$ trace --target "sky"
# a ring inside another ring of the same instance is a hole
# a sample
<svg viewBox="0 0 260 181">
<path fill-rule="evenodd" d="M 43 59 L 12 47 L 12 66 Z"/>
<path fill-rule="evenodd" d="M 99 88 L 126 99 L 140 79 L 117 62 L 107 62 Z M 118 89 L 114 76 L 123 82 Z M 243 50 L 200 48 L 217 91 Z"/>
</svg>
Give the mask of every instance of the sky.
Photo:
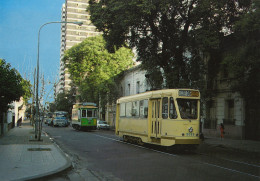
<svg viewBox="0 0 260 181">
<path fill-rule="evenodd" d="M 0 0 L 0 58 L 3 59 L 8 63 L 10 63 L 11 67 L 19 71 L 22 76 L 33 83 L 33 73 L 37 63 L 37 56 L 38 34 L 39 28 L 44 24 L 48 22 L 61 21 L 61 11 L 62 5 L 66 0 Z M 61 24 L 50 24 L 43 27 L 40 34 L 40 48 L 39 55 L 40 75 L 44 74 L 45 83 L 49 83 L 46 86 L 46 95 L 45 99 L 52 99 L 53 92 L 52 87 L 54 82 L 58 80 L 60 53 L 60 44 Z"/>
</svg>

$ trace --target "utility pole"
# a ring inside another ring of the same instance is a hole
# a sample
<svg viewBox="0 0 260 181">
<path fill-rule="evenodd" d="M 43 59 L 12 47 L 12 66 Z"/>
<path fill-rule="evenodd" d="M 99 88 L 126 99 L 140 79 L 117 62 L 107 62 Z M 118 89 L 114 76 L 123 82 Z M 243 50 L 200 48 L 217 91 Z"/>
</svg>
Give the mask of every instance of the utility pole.
<svg viewBox="0 0 260 181">
<path fill-rule="evenodd" d="M 41 136 L 42 124 L 42 119 L 41 121 L 42 117 L 42 113 L 41 115 L 43 108 L 41 105 L 41 110 L 39 118 L 38 129 L 38 140 L 41 140 Z M 44 99 L 43 98 L 44 93 L 45 89 L 44 91 L 45 87 L 44 78 L 44 74 L 42 74 L 42 87 L 41 91 L 40 100 Z"/>
<path fill-rule="evenodd" d="M 34 123 L 35 125 L 34 118 L 34 112 L 35 98 L 35 81 L 36 67 L 34 70 L 34 81 L 33 94 L 31 95 L 33 95 L 32 99 L 31 112 L 31 125 L 33 125 L 35 127 Z"/>
<path fill-rule="evenodd" d="M 40 51 L 39 53 L 40 47 L 40 33 L 42 28 L 46 25 L 56 23 L 66 23 L 64 24 L 71 23 L 76 24 L 80 26 L 84 23 L 82 22 L 70 22 L 64 21 L 61 21 L 57 22 L 48 22 L 42 25 L 41 26 L 39 29 L 38 34 L 38 38 L 37 55 L 37 70 L 36 87 L 36 123 L 38 127 L 40 123 L 41 125 L 41 122 L 39 112 L 39 94 L 38 96 L 39 90 L 39 59 L 40 55 L 39 57 Z M 38 135 L 38 141 L 40 141 L 41 130 L 38 130 L 39 134 L 38 132 L 39 137 Z M 35 134 L 35 138 L 37 138 L 37 134 Z"/>
</svg>

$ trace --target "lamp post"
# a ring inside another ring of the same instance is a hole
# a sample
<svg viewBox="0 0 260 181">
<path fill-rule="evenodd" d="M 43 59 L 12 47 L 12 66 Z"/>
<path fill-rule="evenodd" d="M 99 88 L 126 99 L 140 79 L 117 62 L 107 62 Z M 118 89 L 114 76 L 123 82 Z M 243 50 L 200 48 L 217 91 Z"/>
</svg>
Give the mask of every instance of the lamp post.
<svg viewBox="0 0 260 181">
<path fill-rule="evenodd" d="M 42 140 L 41 139 L 41 122 L 39 114 L 39 100 L 38 96 L 39 84 L 39 55 L 40 39 L 40 34 L 41 30 L 45 25 L 57 23 L 61 24 L 65 23 L 64 24 L 70 23 L 75 24 L 80 26 L 84 23 L 82 22 L 71 22 L 64 21 L 60 21 L 56 22 L 48 22 L 40 26 L 38 33 L 38 42 L 37 59 L 37 69 L 36 86 L 36 124 L 38 125 L 35 125 L 35 138 L 39 137 L 38 138 L 38 141 Z M 38 136 L 37 134 L 38 132 Z"/>
</svg>

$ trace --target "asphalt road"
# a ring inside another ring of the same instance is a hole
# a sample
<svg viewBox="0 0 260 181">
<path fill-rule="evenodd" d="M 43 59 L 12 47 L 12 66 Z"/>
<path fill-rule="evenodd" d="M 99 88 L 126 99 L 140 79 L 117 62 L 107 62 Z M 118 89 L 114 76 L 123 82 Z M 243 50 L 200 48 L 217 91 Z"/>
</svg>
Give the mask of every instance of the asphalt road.
<svg viewBox="0 0 260 181">
<path fill-rule="evenodd" d="M 73 169 L 46 179 L 51 181 L 68 180 L 85 180 L 90 173 L 96 176 L 97 180 L 110 180 L 141 181 L 185 180 L 208 180 L 213 181 L 234 180 L 238 181 L 260 180 L 260 167 L 256 155 L 249 154 L 245 152 L 241 152 L 219 147 L 213 147 L 209 145 L 202 144 L 195 152 L 184 152 L 168 151 L 160 147 L 148 145 L 142 146 L 135 145 L 123 142 L 111 131 L 98 131 L 85 132 L 77 131 L 70 127 L 62 128 L 56 128 L 44 126 L 44 132 L 45 130 L 61 148 L 66 153 L 70 156 L 73 163 Z"/>
</svg>

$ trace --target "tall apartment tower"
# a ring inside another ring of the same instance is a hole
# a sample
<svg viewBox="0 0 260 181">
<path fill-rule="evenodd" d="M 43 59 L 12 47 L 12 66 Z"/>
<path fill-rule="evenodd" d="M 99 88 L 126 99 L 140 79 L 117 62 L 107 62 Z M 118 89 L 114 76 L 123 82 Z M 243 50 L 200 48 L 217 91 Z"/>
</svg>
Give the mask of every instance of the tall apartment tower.
<svg viewBox="0 0 260 181">
<path fill-rule="evenodd" d="M 56 94 L 58 93 L 65 92 L 69 91 L 71 88 L 70 84 L 71 82 L 70 75 L 62 60 L 65 51 L 69 49 L 73 46 L 80 43 L 85 39 L 88 37 L 96 36 L 102 33 L 98 32 L 93 24 L 91 24 L 90 17 L 89 13 L 86 10 L 89 4 L 88 1 L 90 0 L 66 0 L 65 4 L 63 4 L 62 9 L 62 16 L 61 21 L 72 22 L 83 22 L 83 25 L 81 26 L 71 23 L 61 24 L 61 36 L 60 59 L 60 68 L 59 81 L 56 87 Z"/>
</svg>

